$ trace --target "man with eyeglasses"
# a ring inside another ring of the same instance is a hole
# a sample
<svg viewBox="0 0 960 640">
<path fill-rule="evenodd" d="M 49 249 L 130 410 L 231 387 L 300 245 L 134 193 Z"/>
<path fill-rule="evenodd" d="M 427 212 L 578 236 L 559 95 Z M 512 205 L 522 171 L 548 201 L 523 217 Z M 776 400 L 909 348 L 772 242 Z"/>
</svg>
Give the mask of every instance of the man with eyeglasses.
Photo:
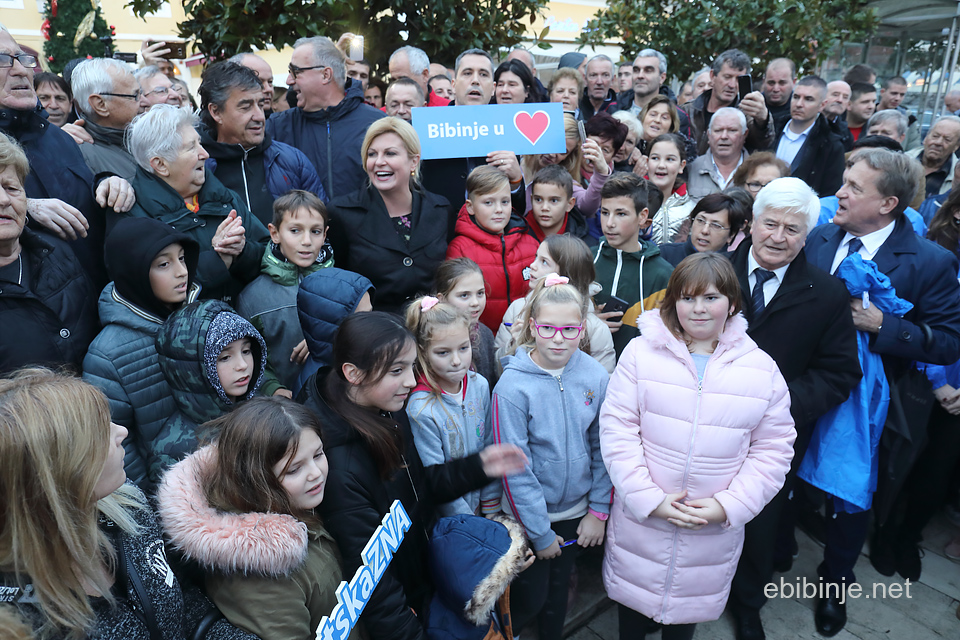
<svg viewBox="0 0 960 640">
<path fill-rule="evenodd" d="M 70 77 L 77 106 L 83 118 L 82 125 L 74 125 L 88 133 L 88 140 L 72 128 L 68 131 L 80 143 L 80 149 L 87 164 L 95 175 L 105 172 L 111 172 L 129 181 L 136 175 L 137 164 L 124 145 L 124 134 L 127 127 L 136 115 L 141 112 L 140 101 L 141 93 L 138 81 L 128 66 L 119 60 L 108 58 L 95 58 L 81 62 Z"/>
<path fill-rule="evenodd" d="M 266 123 L 266 129 L 272 138 L 297 148 L 307 156 L 319 175 L 328 198 L 353 194 L 363 187 L 367 178 L 361 158 L 361 145 L 366 131 L 370 124 L 383 117 L 384 113 L 364 103 L 363 85 L 352 80 L 347 82 L 345 56 L 329 38 L 318 36 L 297 40 L 288 68 L 287 84 L 296 93 L 297 107 L 275 114 Z"/>
<path fill-rule="evenodd" d="M 101 207 L 110 207 L 119 212 L 128 211 L 136 201 L 133 189 L 127 181 L 117 176 L 104 177 L 95 185 L 94 176 L 85 163 L 79 148 L 70 136 L 41 116 L 39 103 L 33 87 L 34 71 L 40 66 L 37 58 L 24 52 L 5 28 L 0 24 L 0 130 L 14 139 L 23 147 L 30 165 L 30 171 L 24 184 L 28 198 L 28 214 L 32 228 L 42 227 L 69 241 L 80 262 L 87 270 L 97 290 L 106 284 L 106 274 L 103 264 L 103 247 L 105 217 Z"/>
<path fill-rule="evenodd" d="M 173 88 L 171 80 L 157 66 L 149 66 L 138 70 L 135 74 L 140 86 L 141 94 L 139 102 L 141 112 L 146 111 L 155 104 L 165 103 L 180 107 L 182 103 L 182 98 Z"/>
<path fill-rule="evenodd" d="M 850 297 L 844 284 L 812 264 L 804 250 L 808 234 L 817 224 L 820 206 L 816 193 L 800 179 L 789 177 L 775 179 L 759 192 L 754 203 L 751 233 L 730 257 L 741 286 L 743 313 L 749 324 L 748 335 L 775 360 L 788 385 L 791 397 L 791 412 L 797 431 L 791 470 L 781 491 L 746 528 L 743 550 L 733 582 L 728 606 L 734 617 L 737 640 L 761 640 L 765 637 L 759 613 L 766 600 L 764 589 L 775 571 L 788 572 L 797 549 L 793 531 L 795 519 L 789 497 L 796 483 L 796 471 L 803 458 L 817 419 L 845 400 L 861 377 L 856 335 L 850 312 Z"/>
</svg>

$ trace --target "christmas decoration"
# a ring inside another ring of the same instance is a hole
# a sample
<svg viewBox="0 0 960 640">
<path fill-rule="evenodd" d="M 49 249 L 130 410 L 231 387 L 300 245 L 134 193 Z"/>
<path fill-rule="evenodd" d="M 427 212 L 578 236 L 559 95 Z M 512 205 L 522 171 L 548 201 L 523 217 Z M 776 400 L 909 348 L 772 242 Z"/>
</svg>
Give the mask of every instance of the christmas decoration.
<svg viewBox="0 0 960 640">
<path fill-rule="evenodd" d="M 50 29 L 51 25 L 49 19 L 45 19 L 41 26 L 41 32 L 45 40 L 50 41 Z"/>
<path fill-rule="evenodd" d="M 102 57 L 107 50 L 111 56 L 113 49 L 112 42 L 102 42 L 98 34 L 109 34 L 113 31 L 108 27 L 101 8 L 96 0 L 90 0 L 90 4 L 74 0 L 59 6 L 59 0 L 46 0 L 44 21 L 47 29 L 40 28 L 45 34 L 44 53 L 50 63 L 50 70 L 59 74 L 66 63 L 75 58 Z"/>
</svg>

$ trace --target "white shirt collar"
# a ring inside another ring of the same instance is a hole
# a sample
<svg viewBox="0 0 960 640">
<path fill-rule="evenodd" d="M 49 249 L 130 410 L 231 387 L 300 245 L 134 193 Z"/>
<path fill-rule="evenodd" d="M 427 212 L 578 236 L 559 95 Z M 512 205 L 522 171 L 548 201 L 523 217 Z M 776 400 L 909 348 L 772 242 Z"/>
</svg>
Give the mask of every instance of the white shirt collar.
<svg viewBox="0 0 960 640">
<path fill-rule="evenodd" d="M 762 268 L 756 260 L 753 253 L 753 248 L 752 245 L 748 255 L 748 271 L 747 269 L 748 276 L 753 275 L 756 270 Z M 791 264 L 789 263 L 781 267 L 772 271 L 774 274 L 778 282 L 782 284 L 785 274 Z"/>
<path fill-rule="evenodd" d="M 866 251 L 872 260 L 882 245 L 892 234 L 897 223 L 893 221 L 884 227 L 868 234 L 859 237 Z M 854 236 L 848 232 L 845 235 L 841 243 L 842 247 L 846 248 L 851 240 Z"/>
<path fill-rule="evenodd" d="M 794 133 L 790 128 L 791 119 L 783 129 L 783 136 L 791 140 L 795 141 L 804 138 L 808 135 L 810 131 L 816 123 L 816 119 L 803 131 L 799 133 Z"/>
</svg>

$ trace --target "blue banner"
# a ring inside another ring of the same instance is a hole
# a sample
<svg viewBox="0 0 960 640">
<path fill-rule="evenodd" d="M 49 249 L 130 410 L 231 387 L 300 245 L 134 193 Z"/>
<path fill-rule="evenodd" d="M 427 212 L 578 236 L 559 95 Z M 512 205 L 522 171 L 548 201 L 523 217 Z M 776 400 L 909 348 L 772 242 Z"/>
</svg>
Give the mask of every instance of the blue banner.
<svg viewBox="0 0 960 640">
<path fill-rule="evenodd" d="M 562 103 L 530 103 L 526 104 L 413 108 L 412 123 L 419 136 L 422 159 L 482 157 L 493 151 L 511 151 L 519 155 L 551 153 L 564 153 L 566 149 Z"/>
<path fill-rule="evenodd" d="M 346 640 L 355 626 L 373 591 L 379 583 L 411 524 L 410 519 L 399 500 L 395 500 L 390 509 L 361 552 L 363 563 L 349 582 L 343 580 L 336 591 L 337 604 L 329 616 L 323 617 L 316 631 L 315 640 Z"/>
</svg>

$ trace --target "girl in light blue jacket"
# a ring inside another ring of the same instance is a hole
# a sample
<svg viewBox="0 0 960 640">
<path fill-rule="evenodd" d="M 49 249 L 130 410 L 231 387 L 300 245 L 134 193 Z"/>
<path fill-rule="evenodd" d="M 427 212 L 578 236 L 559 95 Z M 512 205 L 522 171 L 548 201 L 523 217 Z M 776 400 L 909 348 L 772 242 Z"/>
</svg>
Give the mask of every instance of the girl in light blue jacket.
<svg viewBox="0 0 960 640">
<path fill-rule="evenodd" d="M 406 409 L 417 450 L 424 465 L 429 466 L 472 455 L 493 442 L 490 424 L 490 395 L 488 382 L 483 376 L 471 370 L 472 352 L 469 317 L 452 304 L 441 302 L 434 296 L 426 296 L 413 302 L 406 311 L 406 325 L 417 341 L 417 384 L 410 397 Z M 494 481 L 483 489 L 466 494 L 452 502 L 437 506 L 440 516 L 467 515 L 490 515 L 500 512 L 500 484 Z"/>
<path fill-rule="evenodd" d="M 503 506 L 521 522 L 538 560 L 516 580 L 511 590 L 514 633 L 538 617 L 542 640 L 560 640 L 566 611 L 568 580 L 579 548 L 601 544 L 612 499 L 612 485 L 601 457 L 599 438 L 599 411 L 607 389 L 608 375 L 603 366 L 580 349 L 587 311 L 586 302 L 577 289 L 568 284 L 568 279 L 553 273 L 542 278 L 533 291 L 521 317 L 523 325 L 514 354 L 504 358 L 504 371 L 494 390 L 492 413 L 494 441 L 519 445 L 530 462 L 523 472 L 503 482 Z"/>
</svg>

